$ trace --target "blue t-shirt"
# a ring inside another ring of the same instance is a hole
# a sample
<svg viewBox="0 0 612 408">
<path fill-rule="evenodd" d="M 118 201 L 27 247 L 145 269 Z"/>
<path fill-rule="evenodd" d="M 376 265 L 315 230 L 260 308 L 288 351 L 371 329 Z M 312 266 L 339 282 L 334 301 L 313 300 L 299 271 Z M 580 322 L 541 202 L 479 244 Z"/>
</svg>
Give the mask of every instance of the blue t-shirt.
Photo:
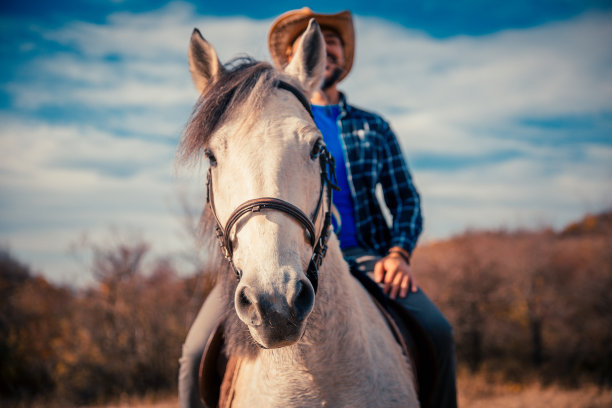
<svg viewBox="0 0 612 408">
<path fill-rule="evenodd" d="M 315 123 L 322 134 L 328 150 L 335 160 L 336 175 L 340 191 L 334 191 L 333 202 L 341 216 L 341 223 L 339 232 L 337 233 L 340 243 L 341 249 L 345 249 L 359 246 L 356 233 L 353 202 L 347 176 L 344 151 L 337 122 L 340 113 L 340 109 L 338 105 L 311 105 Z"/>
</svg>

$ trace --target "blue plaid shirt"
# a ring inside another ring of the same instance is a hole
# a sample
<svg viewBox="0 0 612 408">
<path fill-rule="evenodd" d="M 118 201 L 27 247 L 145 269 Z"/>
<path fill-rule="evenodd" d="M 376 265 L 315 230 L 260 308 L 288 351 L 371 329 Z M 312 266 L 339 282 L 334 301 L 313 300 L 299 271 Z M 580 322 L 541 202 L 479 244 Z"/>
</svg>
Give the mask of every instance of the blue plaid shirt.
<svg viewBox="0 0 612 408">
<path fill-rule="evenodd" d="M 347 104 L 345 96 L 341 93 L 339 104 L 340 109 L 339 122 L 340 136 L 344 146 L 346 170 L 354 206 L 355 223 L 359 242 L 364 249 L 372 250 L 384 256 L 391 247 L 398 246 L 412 253 L 422 229 L 422 217 L 420 207 L 420 197 L 414 185 L 395 135 L 386 121 L 379 116 Z M 375 193 L 377 184 L 381 184 L 385 202 L 392 215 L 392 226 L 387 224 Z"/>
</svg>

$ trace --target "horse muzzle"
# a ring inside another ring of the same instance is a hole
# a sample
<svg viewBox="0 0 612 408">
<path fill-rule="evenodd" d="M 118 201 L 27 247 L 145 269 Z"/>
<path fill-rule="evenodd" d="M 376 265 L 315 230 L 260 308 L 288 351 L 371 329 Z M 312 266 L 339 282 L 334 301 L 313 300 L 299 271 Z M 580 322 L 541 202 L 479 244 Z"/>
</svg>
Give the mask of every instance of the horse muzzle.
<svg viewBox="0 0 612 408">
<path fill-rule="evenodd" d="M 306 278 L 285 286 L 288 290 L 271 292 L 259 290 L 254 286 L 250 286 L 244 283 L 239 284 L 236 290 L 235 301 L 235 306 L 238 316 L 248 327 L 252 337 L 262 348 L 278 348 L 295 344 L 301 337 L 305 329 L 306 320 L 313 308 L 315 295 L 311 284 Z"/>
</svg>

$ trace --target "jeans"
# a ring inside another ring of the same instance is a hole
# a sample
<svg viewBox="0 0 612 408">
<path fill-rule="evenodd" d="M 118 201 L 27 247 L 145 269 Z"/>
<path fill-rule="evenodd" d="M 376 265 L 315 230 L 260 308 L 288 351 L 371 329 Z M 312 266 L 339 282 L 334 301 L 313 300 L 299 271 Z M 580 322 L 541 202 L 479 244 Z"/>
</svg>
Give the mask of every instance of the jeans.
<svg viewBox="0 0 612 408">
<path fill-rule="evenodd" d="M 201 358 L 209 337 L 217 325 L 223 313 L 223 302 L 220 296 L 221 288 L 217 285 L 212 290 L 207 297 L 204 302 L 192 324 L 182 348 L 182 354 L 179 360 L 179 379 L 178 383 L 179 397 L 179 406 L 182 408 L 203 408 L 204 406 L 200 396 L 199 387 L 199 370 Z"/>
</svg>

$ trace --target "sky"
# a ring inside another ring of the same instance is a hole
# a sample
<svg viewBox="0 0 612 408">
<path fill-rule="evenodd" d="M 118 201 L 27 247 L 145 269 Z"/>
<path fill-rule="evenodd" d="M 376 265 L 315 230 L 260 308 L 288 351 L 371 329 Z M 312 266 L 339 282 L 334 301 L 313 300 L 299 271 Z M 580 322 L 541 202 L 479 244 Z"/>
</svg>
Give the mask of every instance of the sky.
<svg viewBox="0 0 612 408">
<path fill-rule="evenodd" d="M 199 2 L 144 0 L 28 2 L 2 1 L 0 8 L 0 247 L 56 283 L 80 286 L 92 283 L 85 244 L 146 239 L 156 256 L 181 257 L 195 249 L 184 214 L 195 217 L 204 206 L 204 168 L 184 168 L 174 164 L 177 144 L 197 96 L 188 71 L 186 55 L 190 33 L 196 26 L 216 48 L 223 62 L 244 53 L 269 62 L 266 40 L 268 27 L 278 14 L 307 4 L 293 2 Z M 340 86 L 351 104 L 382 114 L 396 132 L 421 197 L 425 222 L 421 243 L 447 238 L 469 229 L 560 228 L 584 215 L 612 208 L 612 24 L 612 1 L 553 0 L 500 2 L 479 0 L 361 1 L 315 1 L 308 4 L 314 10 L 333 13 L 350 7 L 355 19 L 357 48 L 353 70 Z"/>
</svg>

